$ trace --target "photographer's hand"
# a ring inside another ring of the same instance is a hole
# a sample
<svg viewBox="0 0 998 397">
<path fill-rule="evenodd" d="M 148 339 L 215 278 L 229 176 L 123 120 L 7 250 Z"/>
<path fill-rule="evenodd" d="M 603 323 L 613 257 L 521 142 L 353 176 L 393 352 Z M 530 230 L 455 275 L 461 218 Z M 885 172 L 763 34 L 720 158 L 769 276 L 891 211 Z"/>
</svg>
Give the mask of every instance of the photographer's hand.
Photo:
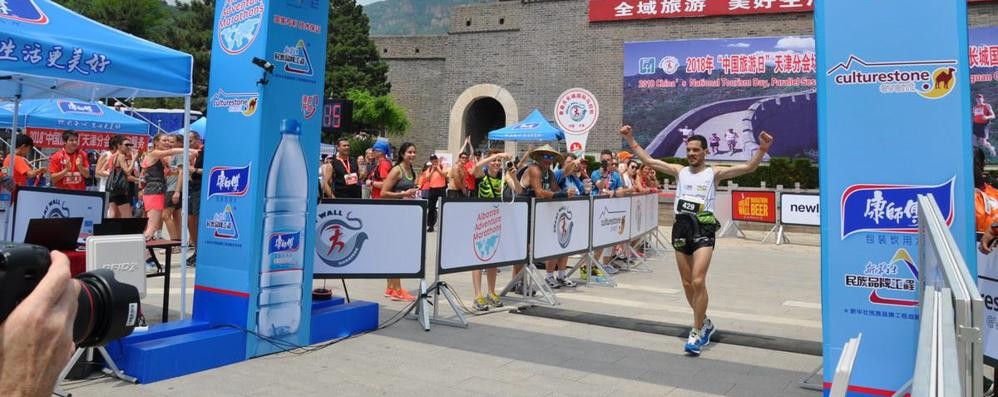
<svg viewBox="0 0 998 397">
<path fill-rule="evenodd" d="M 69 261 L 64 254 L 54 251 L 50 254 L 52 263 L 46 275 L 28 297 L 18 305 L 0 327 L 0 396 L 49 396 L 54 389 L 59 374 L 72 356 L 75 346 L 72 337 L 74 320 L 77 308 L 77 297 L 80 291 L 79 283 L 70 278 Z"/>
</svg>

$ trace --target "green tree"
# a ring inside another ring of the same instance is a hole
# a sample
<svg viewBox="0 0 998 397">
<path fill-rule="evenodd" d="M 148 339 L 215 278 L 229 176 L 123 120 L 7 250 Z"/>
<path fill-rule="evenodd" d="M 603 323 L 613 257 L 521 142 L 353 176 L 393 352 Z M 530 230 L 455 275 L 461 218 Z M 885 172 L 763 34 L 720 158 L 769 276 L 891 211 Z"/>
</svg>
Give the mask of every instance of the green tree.
<svg viewBox="0 0 998 397">
<path fill-rule="evenodd" d="M 89 18 L 114 28 L 142 38 L 157 42 L 165 30 L 161 29 L 164 20 L 168 18 L 172 9 L 160 0 L 55 0 L 59 3 Z"/>
<path fill-rule="evenodd" d="M 190 0 L 186 2 L 178 2 L 175 11 L 171 13 L 171 17 L 163 25 L 169 32 L 161 36 L 160 44 L 192 55 L 194 59 L 194 64 L 192 80 L 192 109 L 206 111 L 206 105 L 208 90 L 215 4 L 215 0 Z M 181 108 L 183 104 L 183 100 L 179 98 L 156 98 L 136 100 L 135 105 L 141 107 L 158 107 Z"/>
<path fill-rule="evenodd" d="M 374 96 L 384 96 L 390 92 L 391 87 L 387 80 L 388 65 L 379 57 L 376 47 L 369 37 L 369 19 L 363 12 L 363 7 L 356 4 L 356 0 L 331 0 L 327 50 L 327 71 L 325 79 L 325 91 L 333 97 L 342 98 L 353 89 L 364 90 Z"/>
<path fill-rule="evenodd" d="M 353 122 L 360 129 L 366 129 L 373 132 L 384 133 L 391 135 L 401 135 L 411 127 L 404 110 L 388 95 L 375 96 L 366 91 L 354 89 L 347 93 L 347 98 L 353 102 Z"/>
</svg>

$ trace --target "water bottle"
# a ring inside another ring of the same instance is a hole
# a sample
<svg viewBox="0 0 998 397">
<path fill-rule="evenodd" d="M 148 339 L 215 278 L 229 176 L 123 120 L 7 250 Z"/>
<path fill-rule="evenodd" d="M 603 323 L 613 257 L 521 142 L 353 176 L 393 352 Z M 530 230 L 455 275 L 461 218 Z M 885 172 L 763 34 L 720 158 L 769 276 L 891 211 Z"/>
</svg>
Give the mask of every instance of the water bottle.
<svg viewBox="0 0 998 397">
<path fill-rule="evenodd" d="M 271 163 L 266 185 L 262 260 L 260 268 L 260 288 L 257 323 L 259 333 L 264 336 L 277 337 L 297 333 L 300 323 L 301 315 L 305 225 L 308 188 L 306 163 L 300 140 L 300 126 L 296 119 L 286 119 L 281 121 L 281 139 Z"/>
</svg>

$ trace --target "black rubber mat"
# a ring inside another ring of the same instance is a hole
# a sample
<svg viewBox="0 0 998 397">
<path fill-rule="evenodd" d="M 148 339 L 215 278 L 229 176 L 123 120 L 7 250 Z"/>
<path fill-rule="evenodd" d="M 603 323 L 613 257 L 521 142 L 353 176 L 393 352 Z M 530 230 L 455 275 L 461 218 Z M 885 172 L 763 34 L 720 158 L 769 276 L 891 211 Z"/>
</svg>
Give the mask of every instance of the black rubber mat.
<svg viewBox="0 0 998 397">
<path fill-rule="evenodd" d="M 539 306 L 530 306 L 511 313 L 594 325 L 628 330 L 683 338 L 687 337 L 690 329 L 688 325 L 682 325 L 651 321 L 593 313 Z M 720 330 L 711 338 L 711 342 L 736 345 L 771 350 L 818 356 L 822 356 L 822 346 L 820 342 Z"/>
</svg>

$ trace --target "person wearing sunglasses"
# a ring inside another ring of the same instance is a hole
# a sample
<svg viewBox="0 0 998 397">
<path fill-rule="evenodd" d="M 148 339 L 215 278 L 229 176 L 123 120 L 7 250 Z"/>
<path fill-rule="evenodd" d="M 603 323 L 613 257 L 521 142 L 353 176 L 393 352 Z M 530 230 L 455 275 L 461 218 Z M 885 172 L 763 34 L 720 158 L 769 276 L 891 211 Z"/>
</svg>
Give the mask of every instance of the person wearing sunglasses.
<svg viewBox="0 0 998 397">
<path fill-rule="evenodd" d="M 775 139 L 767 132 L 761 131 L 757 137 L 758 149 L 746 163 L 728 167 L 708 167 L 705 161 L 708 147 L 707 139 L 701 135 L 694 135 L 686 140 L 688 166 L 667 163 L 653 158 L 636 142 L 631 125 L 624 125 L 618 131 L 642 162 L 677 179 L 676 198 L 674 202 L 676 218 L 672 233 L 672 240 L 676 253 L 677 265 L 688 302 L 693 310 L 693 325 L 684 348 L 689 355 L 700 355 L 702 347 L 707 345 L 716 328 L 706 315 L 708 296 L 705 282 L 715 244 L 715 234 L 720 225 L 713 213 L 715 206 L 716 186 L 720 181 L 755 172 Z"/>
<path fill-rule="evenodd" d="M 526 197 L 549 198 L 565 198 L 575 195 L 570 191 L 566 192 L 563 188 L 564 179 L 560 169 L 557 173 L 552 167 L 563 162 L 563 156 L 549 145 L 544 145 L 532 151 L 529 155 L 535 162 L 526 169 L 522 183 Z M 557 289 L 562 287 L 573 288 L 577 285 L 566 277 L 566 273 L 568 258 L 566 257 L 549 259 L 545 264 L 547 275 L 545 281 L 550 288 Z M 554 276 L 557 269 L 557 277 Z"/>
</svg>

